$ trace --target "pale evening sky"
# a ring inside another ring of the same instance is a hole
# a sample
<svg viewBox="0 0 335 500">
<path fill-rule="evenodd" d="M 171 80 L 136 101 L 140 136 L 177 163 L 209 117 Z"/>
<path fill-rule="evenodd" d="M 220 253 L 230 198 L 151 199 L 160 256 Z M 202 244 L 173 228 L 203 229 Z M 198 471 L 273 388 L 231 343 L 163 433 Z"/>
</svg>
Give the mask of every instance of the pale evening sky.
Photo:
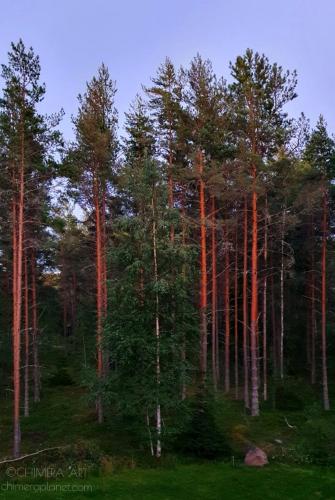
<svg viewBox="0 0 335 500">
<path fill-rule="evenodd" d="M 296 69 L 298 73 L 298 98 L 290 107 L 290 112 L 296 116 L 303 110 L 314 125 L 320 112 L 326 117 L 331 133 L 335 132 L 335 38 L 334 34 L 335 0 L 283 0 L 279 1 L 265 0 L 124 0 L 120 1 L 108 0 L 0 0 L 0 62 L 6 62 L 10 42 L 22 38 L 26 45 L 31 45 L 40 56 L 42 68 L 42 80 L 47 84 L 47 92 L 43 108 L 46 113 L 54 112 L 63 107 L 66 113 L 61 126 L 67 140 L 72 136 L 71 114 L 75 113 L 77 108 L 76 95 L 84 90 L 85 82 L 91 78 L 102 61 L 108 66 L 112 77 L 116 80 L 118 89 L 116 101 L 121 120 L 135 94 L 141 91 L 141 84 L 147 84 L 167 55 L 178 65 L 186 65 L 197 52 L 212 60 L 216 73 L 229 79 L 229 61 L 234 59 L 248 47 L 266 54 L 272 62 L 277 62 L 287 69 Z"/>
</svg>

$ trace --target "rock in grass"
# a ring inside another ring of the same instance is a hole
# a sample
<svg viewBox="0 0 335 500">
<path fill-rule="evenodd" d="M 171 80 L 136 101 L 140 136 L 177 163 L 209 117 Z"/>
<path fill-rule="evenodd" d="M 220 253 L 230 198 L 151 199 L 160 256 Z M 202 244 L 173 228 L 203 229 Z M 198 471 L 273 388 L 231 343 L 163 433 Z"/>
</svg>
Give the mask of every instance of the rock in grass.
<svg viewBox="0 0 335 500">
<path fill-rule="evenodd" d="M 267 464 L 268 464 L 268 460 L 267 455 L 262 449 L 255 447 L 248 449 L 244 461 L 245 465 L 249 466 L 258 467 L 262 467 Z"/>
</svg>

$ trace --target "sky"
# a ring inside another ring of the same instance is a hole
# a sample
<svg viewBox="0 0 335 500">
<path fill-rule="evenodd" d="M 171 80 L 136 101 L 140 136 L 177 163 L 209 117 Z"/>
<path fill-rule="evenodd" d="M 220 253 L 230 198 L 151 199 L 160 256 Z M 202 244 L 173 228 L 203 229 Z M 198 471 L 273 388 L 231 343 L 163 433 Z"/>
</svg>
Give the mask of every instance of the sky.
<svg viewBox="0 0 335 500">
<path fill-rule="evenodd" d="M 122 124 L 124 114 L 137 93 L 141 92 L 141 86 L 149 84 L 159 66 L 168 55 L 176 65 L 187 65 L 197 52 L 212 61 L 217 74 L 229 80 L 229 63 L 249 47 L 267 55 L 271 62 L 277 62 L 285 69 L 296 69 L 298 73 L 298 98 L 288 107 L 291 116 L 298 116 L 302 110 L 314 125 L 320 113 L 325 116 L 330 132 L 335 133 L 335 0 L 94 0 L 0 0 L 0 62 L 6 63 L 11 41 L 16 42 L 20 38 L 40 56 L 42 71 L 41 76 L 48 90 L 42 107 L 42 112 L 51 113 L 64 109 L 65 116 L 60 127 L 66 139 L 73 138 L 71 116 L 77 111 L 77 95 L 85 90 L 85 84 L 96 72 L 99 65 L 104 61 L 117 85 L 116 103 Z"/>
</svg>

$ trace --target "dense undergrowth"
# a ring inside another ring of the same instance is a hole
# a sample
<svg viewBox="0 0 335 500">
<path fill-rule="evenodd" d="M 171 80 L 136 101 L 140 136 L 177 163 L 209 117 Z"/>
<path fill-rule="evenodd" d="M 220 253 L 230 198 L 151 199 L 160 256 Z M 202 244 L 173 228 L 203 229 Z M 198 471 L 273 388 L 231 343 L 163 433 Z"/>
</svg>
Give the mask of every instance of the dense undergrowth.
<svg viewBox="0 0 335 500">
<path fill-rule="evenodd" d="M 267 452 L 270 462 L 292 464 L 335 465 L 335 411 L 325 412 L 310 388 L 302 382 L 288 382 L 285 389 L 273 389 L 273 400 L 264 403 L 260 417 L 251 417 L 243 407 L 243 402 L 220 394 L 214 399 L 209 396 L 205 402 L 194 397 L 190 406 L 189 418 L 173 440 L 166 439 L 165 451 L 159 465 L 216 459 L 239 463 L 250 446 L 259 446 Z M 112 468 L 125 468 L 137 466 L 156 466 L 156 461 L 150 456 L 148 443 L 138 439 L 127 424 L 117 415 L 111 415 L 103 425 L 97 424 L 94 406 L 89 400 L 86 389 L 77 383 L 75 371 L 63 366 L 47 374 L 41 402 L 32 406 L 29 418 L 22 419 L 23 454 L 51 447 L 61 447 L 37 456 L 33 459 L 36 463 L 49 461 L 66 462 L 82 460 L 97 468 L 109 461 L 113 464 Z M 2 402 L 2 417 L 0 423 L 2 457 L 11 456 L 11 399 Z"/>
</svg>

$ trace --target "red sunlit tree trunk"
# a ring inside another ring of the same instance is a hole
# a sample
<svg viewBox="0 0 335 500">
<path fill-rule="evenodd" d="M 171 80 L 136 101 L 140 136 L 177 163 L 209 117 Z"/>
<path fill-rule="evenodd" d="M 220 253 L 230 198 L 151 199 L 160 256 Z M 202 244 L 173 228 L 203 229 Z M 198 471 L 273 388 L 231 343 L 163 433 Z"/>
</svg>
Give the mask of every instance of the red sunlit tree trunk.
<svg viewBox="0 0 335 500">
<path fill-rule="evenodd" d="M 244 218 L 243 241 L 243 351 L 244 385 L 244 397 L 245 407 L 248 408 L 250 407 L 249 391 L 249 373 L 248 350 L 248 205 L 247 196 L 245 196 L 244 205 Z"/>
<path fill-rule="evenodd" d="M 25 355 L 24 378 L 24 416 L 27 417 L 29 416 L 29 339 L 29 288 L 28 271 L 27 256 L 27 252 L 25 252 L 24 259 L 24 349 Z"/>
<path fill-rule="evenodd" d="M 97 374 L 99 379 L 102 380 L 103 376 L 103 356 L 102 343 L 103 329 L 104 287 L 103 288 L 104 260 L 102 254 L 102 237 L 101 216 L 101 212 L 99 200 L 99 190 L 98 181 L 95 177 L 94 182 L 94 195 L 95 217 L 95 224 L 96 232 L 95 236 L 96 252 L 96 298 L 97 320 Z M 98 395 L 96 404 L 98 421 L 99 423 L 103 423 L 103 411 L 101 395 Z"/>
<path fill-rule="evenodd" d="M 16 207 L 14 211 L 13 228 L 13 261 L 14 265 L 13 280 L 13 374 L 14 396 L 14 413 L 13 417 L 14 431 L 14 440 L 13 451 L 14 457 L 18 457 L 20 453 L 21 436 L 20 427 L 20 355 L 21 329 L 22 305 L 22 278 L 23 256 L 23 239 L 24 217 L 24 205 L 25 183 L 24 177 L 25 167 L 25 150 L 23 124 L 22 126 L 21 139 L 21 157 L 19 171 L 18 194 L 18 199 Z"/>
</svg>

